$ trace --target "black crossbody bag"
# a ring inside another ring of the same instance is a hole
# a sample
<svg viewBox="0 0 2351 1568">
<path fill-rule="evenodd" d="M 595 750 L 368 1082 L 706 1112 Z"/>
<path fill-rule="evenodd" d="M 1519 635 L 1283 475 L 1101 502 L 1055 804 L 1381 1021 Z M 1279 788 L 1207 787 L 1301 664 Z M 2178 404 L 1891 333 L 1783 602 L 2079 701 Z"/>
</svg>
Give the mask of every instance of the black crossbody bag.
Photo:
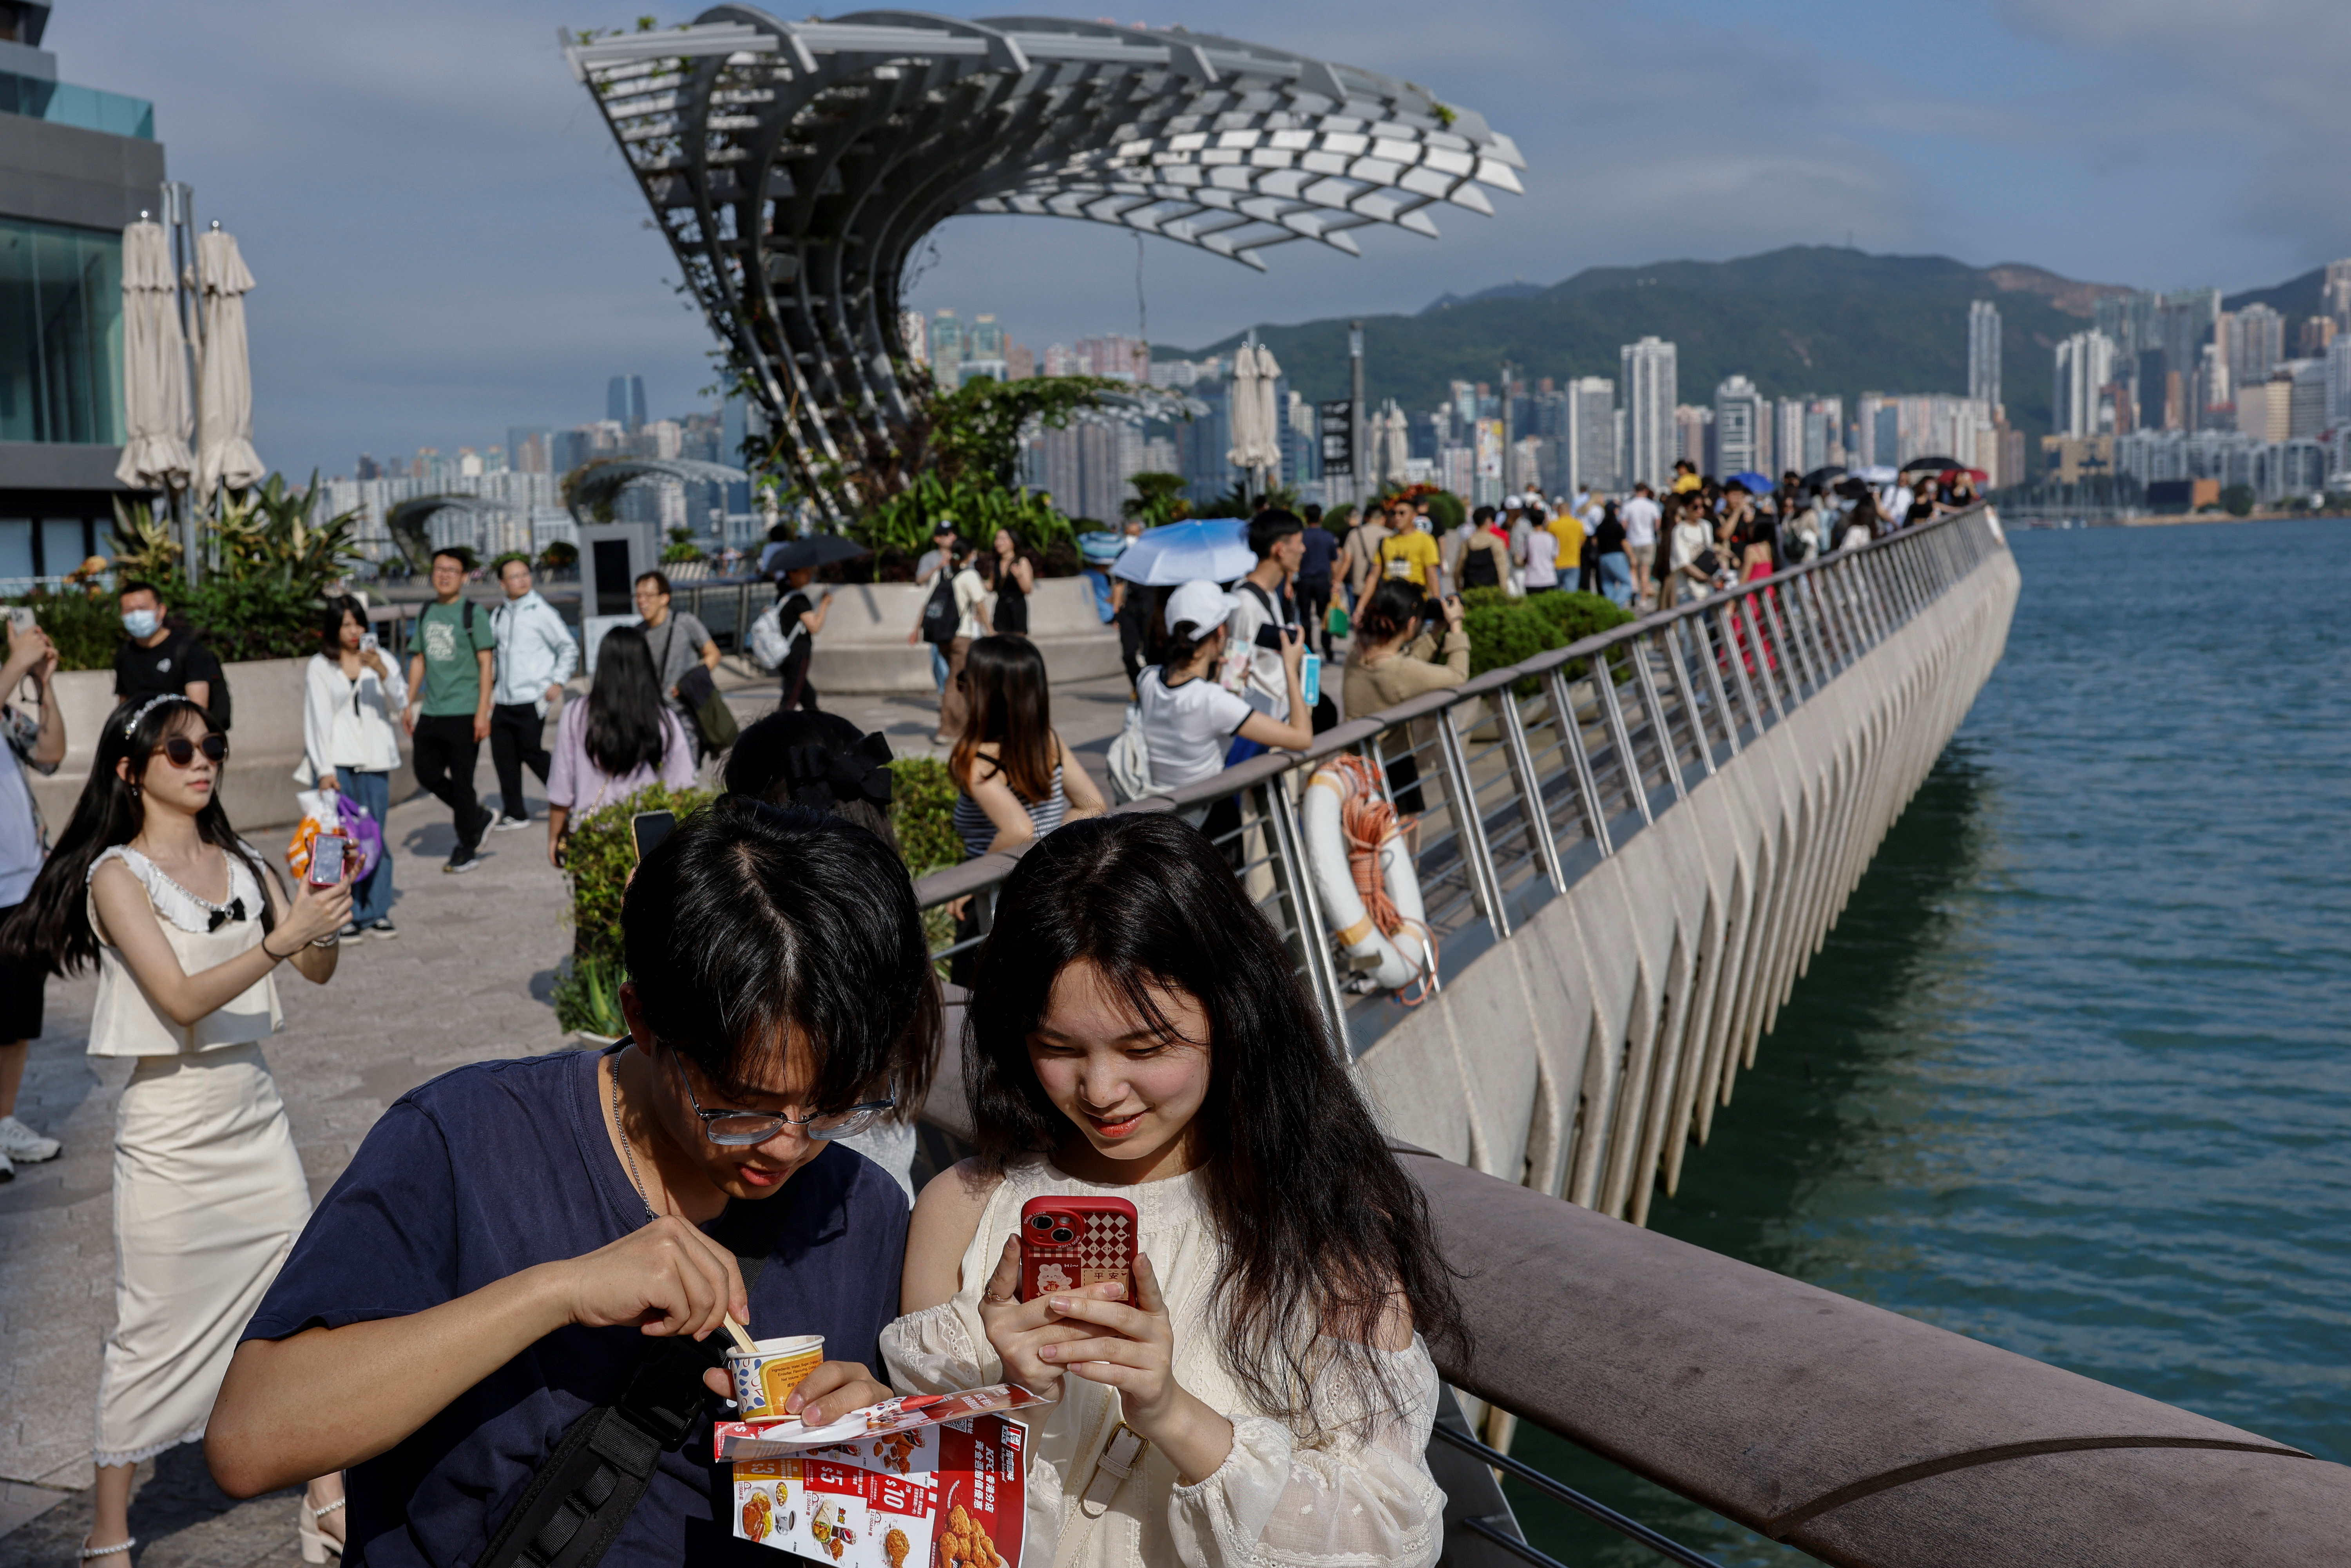
<svg viewBox="0 0 2351 1568">
<path fill-rule="evenodd" d="M 700 1341 L 674 1336 L 651 1341 L 619 1397 L 578 1416 L 533 1474 L 519 1500 L 496 1531 L 475 1568 L 593 1568 L 613 1543 L 648 1487 L 662 1455 L 680 1448 L 714 1396 L 701 1379 L 705 1371 L 724 1365 L 729 1340 L 720 1333 Z M 747 1291 L 767 1259 L 737 1256 Z"/>
</svg>

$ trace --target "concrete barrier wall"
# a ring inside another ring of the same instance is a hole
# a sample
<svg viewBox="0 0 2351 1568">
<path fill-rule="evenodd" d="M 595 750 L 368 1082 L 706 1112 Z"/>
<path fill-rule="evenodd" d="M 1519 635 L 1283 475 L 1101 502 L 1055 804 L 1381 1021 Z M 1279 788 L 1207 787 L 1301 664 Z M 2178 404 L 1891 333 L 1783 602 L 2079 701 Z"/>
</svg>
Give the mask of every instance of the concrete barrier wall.
<svg viewBox="0 0 2351 1568">
<path fill-rule="evenodd" d="M 2011 557 L 1998 549 L 1909 622 L 1691 788 L 1688 799 L 1625 841 L 1363 1052 L 1359 1068 L 1396 1137 L 1480 1171 L 1641 1223 L 1658 1180 L 1673 1191 L 1689 1143 L 1700 1142 L 1861 876 L 1883 835 L 1917 789 L 1999 660 L 2021 583 Z"/>
<path fill-rule="evenodd" d="M 928 648 L 906 640 L 920 621 L 930 588 L 894 583 L 836 585 L 824 632 L 817 639 L 810 678 L 822 693 L 930 693 L 935 690 Z M 1116 632 L 1101 622 L 1091 585 L 1084 578 L 1040 579 L 1029 599 L 1029 635 L 1044 654 L 1051 680 L 1058 682 L 1091 679 L 1121 672 Z"/>
<path fill-rule="evenodd" d="M 229 756 L 219 795 L 233 824 L 243 833 L 293 826 L 299 819 L 293 772 L 303 757 L 302 718 L 308 657 L 230 664 L 225 670 L 233 703 Z M 60 673 L 51 685 L 67 727 L 68 753 L 57 773 L 46 779 L 28 774 L 53 841 L 67 821 L 89 776 L 101 727 L 115 707 L 110 670 Z M 392 779 L 392 799 L 397 803 L 415 791 L 405 737 L 402 738 L 402 764 Z"/>
</svg>

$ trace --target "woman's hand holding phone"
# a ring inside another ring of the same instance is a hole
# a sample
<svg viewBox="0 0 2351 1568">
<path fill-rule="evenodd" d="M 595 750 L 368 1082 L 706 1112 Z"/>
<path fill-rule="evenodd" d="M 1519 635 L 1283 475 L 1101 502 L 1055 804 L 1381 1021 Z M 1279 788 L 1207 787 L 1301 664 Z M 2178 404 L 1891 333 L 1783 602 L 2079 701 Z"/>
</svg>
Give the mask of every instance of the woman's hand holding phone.
<svg viewBox="0 0 2351 1568">
<path fill-rule="evenodd" d="M 1182 1386 L 1173 1375 L 1174 1331 L 1163 1292 L 1146 1256 L 1138 1252 L 1134 1264 L 1136 1301 L 1132 1306 L 1083 1291 L 1055 1293 L 1042 1301 L 1061 1333 L 1036 1348 L 1040 1359 L 1056 1368 L 1119 1391 L 1124 1423 L 1157 1447 L 1176 1464 L 1183 1485 L 1196 1484 L 1222 1466 L 1234 1442 L 1231 1423 Z M 1102 1332 L 1088 1333 L 1076 1328 L 1081 1322 Z"/>
<path fill-rule="evenodd" d="M 1059 1396 L 1062 1368 L 1040 1354 L 1049 1347 L 1086 1340 L 1090 1333 L 1054 1310 L 1048 1300 L 1017 1301 L 1022 1259 L 1018 1235 L 1008 1237 L 998 1266 L 983 1289 L 977 1309 L 989 1343 L 997 1352 L 1009 1379 L 1041 1395 Z M 1051 1300 L 1080 1298 L 1109 1306 L 1123 1292 L 1123 1285 L 1107 1281 L 1058 1295 Z"/>
<path fill-rule="evenodd" d="M 287 946 L 297 936 L 304 945 L 335 935 L 350 922 L 353 892 L 348 876 L 351 868 L 347 861 L 344 880 L 323 887 L 305 880 L 299 882 L 287 918 L 270 936 L 272 950 Z"/>
</svg>

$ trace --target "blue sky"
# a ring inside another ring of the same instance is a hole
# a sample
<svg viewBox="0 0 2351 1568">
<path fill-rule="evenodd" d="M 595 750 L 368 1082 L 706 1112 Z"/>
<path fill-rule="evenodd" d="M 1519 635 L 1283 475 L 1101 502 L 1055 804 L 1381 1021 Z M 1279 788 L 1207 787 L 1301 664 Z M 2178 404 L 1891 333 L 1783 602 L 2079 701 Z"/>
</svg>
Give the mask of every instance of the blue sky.
<svg viewBox="0 0 2351 1568">
<path fill-rule="evenodd" d="M 1530 162 L 1525 197 L 1497 196 L 1498 217 L 1447 213 L 1441 242 L 1376 233 L 1357 260 L 1301 243 L 1269 252 L 1266 276 L 1165 243 L 1147 246 L 1143 277 L 1155 341 L 1201 344 L 1255 321 L 1402 310 L 1516 277 L 1548 284 L 1588 266 L 1734 256 L 1799 242 L 2040 265 L 2074 277 L 2161 287 L 2265 286 L 2351 252 L 2343 149 L 2351 143 L 2351 37 L 2335 0 L 2039 0 L 1648 4 L 1198 0 L 1176 9 L 1161 0 L 1141 19 L 1283 46 L 1416 80 L 1515 137 Z M 350 473 L 356 455 L 500 444 L 507 426 L 600 418 L 609 374 L 642 372 L 657 415 L 701 406 L 711 340 L 599 118 L 557 52 L 556 27 L 627 24 L 643 6 L 519 0 L 59 0 L 47 37 L 66 79 L 152 99 L 173 176 L 195 185 L 198 214 L 235 232 L 261 286 L 250 298 L 258 449 L 288 473 Z M 1134 240 L 1084 223 L 972 217 L 944 225 L 912 303 L 997 314 L 1023 343 L 1136 328 Z"/>
</svg>

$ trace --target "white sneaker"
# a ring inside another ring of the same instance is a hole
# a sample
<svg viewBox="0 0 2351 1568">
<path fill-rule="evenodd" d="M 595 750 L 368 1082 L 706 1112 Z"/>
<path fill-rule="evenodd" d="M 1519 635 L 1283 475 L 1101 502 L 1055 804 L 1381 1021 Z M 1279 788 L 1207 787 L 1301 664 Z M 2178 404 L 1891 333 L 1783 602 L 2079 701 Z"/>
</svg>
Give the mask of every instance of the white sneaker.
<svg viewBox="0 0 2351 1568">
<path fill-rule="evenodd" d="M 5 1154 L 0 1154 L 0 1182 L 12 1181 L 15 1174 L 15 1168 Z"/>
<path fill-rule="evenodd" d="M 12 1114 L 0 1118 L 0 1154 L 14 1163 L 26 1164 L 40 1163 L 53 1158 L 59 1153 L 61 1145 L 57 1140 L 39 1135 Z"/>
<path fill-rule="evenodd" d="M 529 817 L 518 818 L 502 815 L 492 825 L 489 831 L 510 831 L 529 828 L 534 824 Z"/>
</svg>

